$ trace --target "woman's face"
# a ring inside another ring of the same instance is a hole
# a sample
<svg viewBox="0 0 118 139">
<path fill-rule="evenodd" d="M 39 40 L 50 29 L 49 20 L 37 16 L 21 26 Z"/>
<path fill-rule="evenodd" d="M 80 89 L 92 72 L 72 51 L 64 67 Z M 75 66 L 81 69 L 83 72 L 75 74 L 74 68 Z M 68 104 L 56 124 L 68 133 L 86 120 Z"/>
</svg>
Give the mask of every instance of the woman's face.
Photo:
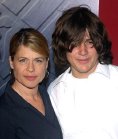
<svg viewBox="0 0 118 139">
<path fill-rule="evenodd" d="M 13 70 L 14 75 L 15 79 L 15 80 L 14 84 L 24 86 L 24 87 L 32 89 L 33 88 L 37 87 L 40 82 L 44 79 L 48 64 L 48 60 L 42 55 L 33 51 L 29 48 L 26 47 L 22 45 L 23 46 L 20 46 L 17 52 L 14 57 L 14 60 L 12 61 L 10 56 L 10 65 Z"/>
</svg>

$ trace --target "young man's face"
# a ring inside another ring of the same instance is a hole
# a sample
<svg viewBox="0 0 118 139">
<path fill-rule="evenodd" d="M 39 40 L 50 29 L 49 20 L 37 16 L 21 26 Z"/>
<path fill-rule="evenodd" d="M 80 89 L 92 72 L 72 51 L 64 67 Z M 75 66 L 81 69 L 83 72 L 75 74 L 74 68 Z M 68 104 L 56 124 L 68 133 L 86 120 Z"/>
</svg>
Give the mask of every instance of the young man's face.
<svg viewBox="0 0 118 139">
<path fill-rule="evenodd" d="M 95 70 L 98 63 L 98 55 L 96 49 L 94 48 L 92 40 L 91 40 L 88 32 L 86 32 L 85 35 L 83 42 L 77 46 L 78 47 L 73 48 L 72 52 L 67 52 L 67 59 L 71 66 L 71 68 L 73 76 L 77 77 L 78 78 L 86 78 L 88 77 L 90 73 L 94 72 L 94 70 Z"/>
</svg>

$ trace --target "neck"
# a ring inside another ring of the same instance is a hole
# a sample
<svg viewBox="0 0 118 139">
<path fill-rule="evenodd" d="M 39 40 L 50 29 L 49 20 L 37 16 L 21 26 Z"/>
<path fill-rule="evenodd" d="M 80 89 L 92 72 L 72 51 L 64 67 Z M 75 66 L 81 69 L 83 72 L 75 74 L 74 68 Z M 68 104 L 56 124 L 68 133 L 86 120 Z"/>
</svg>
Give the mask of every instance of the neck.
<svg viewBox="0 0 118 139">
<path fill-rule="evenodd" d="M 32 89 L 28 88 L 25 87 L 21 85 L 21 86 L 17 84 L 14 83 L 12 86 L 13 89 L 21 96 L 25 99 L 37 99 L 38 95 L 39 97 L 38 87 Z"/>
<path fill-rule="evenodd" d="M 88 67 L 86 66 L 85 65 L 86 68 L 81 69 L 83 68 L 80 68 L 76 69 L 72 67 L 71 68 L 72 75 L 77 78 L 88 78 L 89 75 L 95 72 L 96 68 L 97 68 L 98 62 L 96 62 L 94 66 L 90 68 L 89 69 L 89 65 Z"/>
</svg>

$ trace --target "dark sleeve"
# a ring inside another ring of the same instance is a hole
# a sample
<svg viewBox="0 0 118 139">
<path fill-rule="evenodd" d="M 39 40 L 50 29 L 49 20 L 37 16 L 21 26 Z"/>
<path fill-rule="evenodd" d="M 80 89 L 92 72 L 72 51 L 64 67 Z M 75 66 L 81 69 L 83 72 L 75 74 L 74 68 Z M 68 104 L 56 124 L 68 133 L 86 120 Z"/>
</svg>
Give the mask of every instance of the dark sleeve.
<svg viewBox="0 0 118 139">
<path fill-rule="evenodd" d="M 5 109 L 0 107 L 0 139 L 15 139 L 15 131 L 13 127 L 13 124 L 11 122 L 11 118 L 9 117 L 11 117 L 8 113 L 6 109 L 5 111 Z"/>
</svg>

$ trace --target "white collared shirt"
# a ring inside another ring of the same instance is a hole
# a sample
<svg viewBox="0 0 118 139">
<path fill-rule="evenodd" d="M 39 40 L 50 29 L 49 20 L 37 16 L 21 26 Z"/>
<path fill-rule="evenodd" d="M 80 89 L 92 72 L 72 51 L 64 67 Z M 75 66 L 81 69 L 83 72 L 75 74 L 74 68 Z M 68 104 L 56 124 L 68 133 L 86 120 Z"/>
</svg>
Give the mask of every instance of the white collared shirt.
<svg viewBox="0 0 118 139">
<path fill-rule="evenodd" d="M 62 128 L 64 139 L 118 139 L 118 67 L 111 65 L 104 65 L 98 64 L 98 65 L 95 72 L 91 74 L 88 78 L 80 79 L 73 77 L 71 73 L 70 72 L 69 74 L 70 68 L 68 69 L 55 80 L 51 83 L 48 89 L 48 90 L 51 100 L 53 106 L 59 121 Z"/>
</svg>

